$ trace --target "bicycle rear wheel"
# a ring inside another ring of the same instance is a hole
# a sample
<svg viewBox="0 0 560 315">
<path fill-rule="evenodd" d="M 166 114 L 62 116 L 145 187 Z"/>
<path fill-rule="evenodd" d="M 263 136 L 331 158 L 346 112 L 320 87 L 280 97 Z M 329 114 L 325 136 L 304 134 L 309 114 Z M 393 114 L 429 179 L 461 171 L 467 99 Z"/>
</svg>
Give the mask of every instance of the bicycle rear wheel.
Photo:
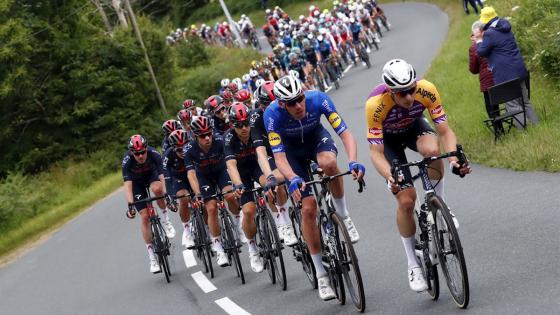
<svg viewBox="0 0 560 315">
<path fill-rule="evenodd" d="M 313 289 L 317 289 L 318 285 L 318 281 L 316 275 L 316 271 L 309 252 L 308 248 L 303 239 L 303 235 L 301 233 L 301 217 L 299 211 L 292 208 L 291 207 L 290 216 L 295 234 L 298 240 L 298 244 L 296 244 L 293 248 L 296 258 L 299 254 L 299 258 L 302 264 L 303 269 Z M 300 253 L 296 254 L 296 251 Z"/>
<path fill-rule="evenodd" d="M 274 268 L 276 279 L 283 290 L 286 290 L 287 288 L 286 274 L 282 251 L 283 247 L 282 243 L 279 237 L 277 228 L 271 213 L 266 209 L 263 210 L 266 215 L 266 219 L 264 223 L 268 224 L 265 230 L 269 238 L 270 246 L 269 256 L 269 260 L 271 264 Z"/>
<path fill-rule="evenodd" d="M 449 289 L 454 301 L 459 308 L 467 308 L 469 300 L 469 288 L 467 268 L 459 236 L 452 219 L 447 206 L 439 196 L 433 196 L 429 201 L 430 208 L 434 217 L 435 238 L 439 261 Z"/>
<path fill-rule="evenodd" d="M 235 226 L 229 214 L 225 212 L 222 219 L 223 227 L 222 236 L 224 239 L 223 246 L 224 244 L 224 249 L 228 256 L 231 264 L 232 262 L 237 272 L 237 276 L 241 278 L 242 284 L 245 284 L 245 280 L 242 266 L 240 261 L 239 252 L 239 248 L 237 239 L 234 232 Z"/>
<path fill-rule="evenodd" d="M 350 237 L 342 219 L 336 212 L 331 212 L 331 219 L 333 223 L 333 228 L 336 228 L 335 233 L 336 236 L 339 240 L 339 246 L 337 246 L 337 257 L 340 263 L 343 277 L 348 291 L 356 308 L 360 312 L 364 312 L 366 305 L 363 283 L 357 256 L 356 255 Z"/>
</svg>

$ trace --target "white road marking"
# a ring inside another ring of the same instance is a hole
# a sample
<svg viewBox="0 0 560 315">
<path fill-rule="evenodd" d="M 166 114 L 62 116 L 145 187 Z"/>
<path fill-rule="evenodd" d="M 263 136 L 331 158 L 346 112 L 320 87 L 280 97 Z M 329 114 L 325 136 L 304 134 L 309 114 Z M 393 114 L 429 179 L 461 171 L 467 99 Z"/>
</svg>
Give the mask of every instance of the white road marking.
<svg viewBox="0 0 560 315">
<path fill-rule="evenodd" d="M 331 89 L 332 91 L 332 88 L 334 87 L 330 86 L 325 90 L 325 93 L 328 93 Z"/>
<path fill-rule="evenodd" d="M 185 263 L 186 267 L 189 268 L 197 265 L 197 263 L 194 257 L 193 251 L 189 249 L 183 251 L 183 256 Z"/>
<path fill-rule="evenodd" d="M 353 65 L 351 64 L 349 65 L 348 66 L 343 72 L 343 73 L 347 73 L 350 69 L 350 67 L 351 69 Z"/>
<path fill-rule="evenodd" d="M 228 297 L 224 297 L 215 301 L 215 303 L 219 305 L 225 312 L 231 315 L 250 315 L 250 313 L 246 311 L 235 303 L 230 299 Z"/>
<path fill-rule="evenodd" d="M 202 272 L 203 271 L 199 271 L 190 275 L 197 284 L 203 291 L 205 293 L 211 292 L 217 290 L 217 289 L 206 277 Z"/>
</svg>

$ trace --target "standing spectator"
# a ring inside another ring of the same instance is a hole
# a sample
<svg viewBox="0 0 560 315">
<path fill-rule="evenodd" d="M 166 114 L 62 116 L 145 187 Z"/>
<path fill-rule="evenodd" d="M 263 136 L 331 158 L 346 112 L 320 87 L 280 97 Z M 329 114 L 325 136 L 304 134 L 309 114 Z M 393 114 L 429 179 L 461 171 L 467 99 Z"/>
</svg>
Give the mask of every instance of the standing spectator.
<svg viewBox="0 0 560 315">
<path fill-rule="evenodd" d="M 479 15 L 478 14 L 478 10 L 476 2 L 477 3 L 479 4 L 481 9 L 483 8 L 483 4 L 482 4 L 481 0 L 463 0 L 463 6 L 466 13 L 468 16 L 470 13 L 470 12 L 468 8 L 468 3 L 470 3 L 474 10 L 475 14 Z"/>
<path fill-rule="evenodd" d="M 473 31 L 474 38 L 477 46 L 477 54 L 481 57 L 486 57 L 488 60 L 489 67 L 493 75 L 495 84 L 500 84 L 518 78 L 521 82 L 521 87 L 524 99 L 528 121 L 536 124 L 539 120 L 537 115 L 529 99 L 526 81 L 528 78 L 528 72 L 511 28 L 511 24 L 506 20 L 500 18 L 492 7 L 485 7 L 481 12 L 480 21 L 485 24 L 481 32 L 477 29 Z M 522 109 L 522 105 L 520 100 L 506 102 L 506 110 L 510 112 Z M 519 114 L 514 121 L 517 128 L 523 128 L 517 120 L 523 122 L 523 115 Z"/>
<path fill-rule="evenodd" d="M 499 115 L 498 108 L 491 106 L 488 93 L 489 88 L 494 85 L 494 82 L 492 74 L 488 66 L 488 62 L 486 58 L 480 57 L 478 56 L 474 33 L 477 32 L 481 32 L 485 24 L 477 20 L 472 24 L 471 45 L 469 49 L 469 69 L 472 74 L 479 74 L 480 89 L 483 94 L 487 113 L 489 118 L 493 118 Z M 494 129 L 500 132 L 503 132 L 503 127 L 501 123 L 494 123 Z"/>
</svg>

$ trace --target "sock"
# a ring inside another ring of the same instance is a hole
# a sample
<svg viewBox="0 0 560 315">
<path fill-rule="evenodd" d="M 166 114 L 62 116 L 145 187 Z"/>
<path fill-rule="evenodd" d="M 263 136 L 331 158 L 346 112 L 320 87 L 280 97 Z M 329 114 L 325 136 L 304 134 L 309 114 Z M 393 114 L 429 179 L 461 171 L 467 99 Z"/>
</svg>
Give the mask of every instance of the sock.
<svg viewBox="0 0 560 315">
<path fill-rule="evenodd" d="M 248 247 L 249 253 L 251 253 L 252 254 L 257 252 L 257 249 L 254 239 L 250 239 L 249 241 L 248 239 Z"/>
<path fill-rule="evenodd" d="M 290 221 L 289 222 L 289 217 L 287 209 L 281 206 L 277 205 L 276 206 L 278 210 L 278 211 L 276 215 L 277 217 L 277 226 L 284 225 L 288 224 Z"/>
<path fill-rule="evenodd" d="M 187 235 L 191 235 L 190 224 L 189 222 L 184 222 L 183 224 L 184 230 Z"/>
<path fill-rule="evenodd" d="M 145 244 L 147 249 L 150 260 L 152 260 L 156 259 L 154 254 L 152 245 L 151 243 L 149 244 Z"/>
<path fill-rule="evenodd" d="M 169 221 L 170 219 L 169 220 L 169 215 L 167 209 L 165 208 L 160 210 L 162 210 L 163 218 L 164 216 L 164 221 Z"/>
<path fill-rule="evenodd" d="M 341 198 L 333 198 L 335 206 L 336 212 L 344 219 L 348 217 L 349 215 L 346 203 L 345 197 L 344 196 Z"/>
<path fill-rule="evenodd" d="M 224 250 L 222 246 L 220 241 L 220 237 L 219 236 L 217 237 L 212 237 L 212 244 L 214 251 L 219 252 L 224 252 Z"/>
<path fill-rule="evenodd" d="M 237 227 L 239 227 L 241 223 L 241 213 L 242 213 L 241 211 L 238 215 L 234 215 L 234 220 Z"/>
<path fill-rule="evenodd" d="M 311 254 L 311 257 L 316 270 L 316 274 L 317 278 L 320 278 L 327 275 L 327 273 L 322 263 L 322 256 L 319 252 L 318 254 Z"/>
<path fill-rule="evenodd" d="M 410 237 L 401 237 L 406 254 L 408 262 L 408 268 L 417 267 L 419 266 L 416 256 L 415 251 L 415 239 L 414 235 Z"/>
<path fill-rule="evenodd" d="M 442 178 L 439 182 L 439 183 L 434 189 L 436 194 L 440 197 L 445 201 L 444 190 L 444 178 Z M 433 187 L 438 181 L 439 180 L 434 180 L 430 179 L 430 183 L 431 183 Z"/>
<path fill-rule="evenodd" d="M 279 209 L 285 209 L 282 211 L 280 211 L 280 215 L 284 217 L 284 222 L 285 224 L 289 224 L 291 221 L 289 215 L 289 208 L 287 200 L 282 206 L 281 204 Z"/>
</svg>

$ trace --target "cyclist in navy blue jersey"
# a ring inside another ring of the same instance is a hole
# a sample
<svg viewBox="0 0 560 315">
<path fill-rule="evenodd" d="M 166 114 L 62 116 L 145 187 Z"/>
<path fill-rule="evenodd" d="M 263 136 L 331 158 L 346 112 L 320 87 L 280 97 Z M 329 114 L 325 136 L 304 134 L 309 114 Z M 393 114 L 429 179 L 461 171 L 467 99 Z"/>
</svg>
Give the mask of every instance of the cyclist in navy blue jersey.
<svg viewBox="0 0 560 315">
<path fill-rule="evenodd" d="M 186 130 L 178 129 L 169 134 L 169 148 L 164 152 L 162 166 L 168 194 L 172 196 L 174 204 L 176 196 L 188 196 L 192 190 L 189 183 L 187 175 L 187 170 L 184 163 L 184 155 L 183 148 L 189 141 Z M 190 215 L 188 207 L 189 197 L 179 199 L 179 215 L 184 228 L 182 238 L 182 244 L 188 247 L 194 246 L 194 241 L 190 231 Z"/>
<path fill-rule="evenodd" d="M 274 93 L 277 99 L 265 110 L 264 119 L 268 134 L 269 141 L 278 168 L 289 181 L 289 191 L 294 200 L 302 202 L 302 219 L 303 235 L 309 248 L 316 271 L 319 285 L 319 296 L 324 300 L 335 298 L 328 275 L 322 264 L 320 238 L 318 227 L 316 223 L 317 211 L 316 199 L 311 195 L 311 188 L 303 183 L 310 180 L 307 170 L 310 160 L 315 160 L 326 175 L 334 175 L 340 172 L 337 165 L 336 159 L 338 151 L 334 142 L 329 133 L 321 124 L 321 116 L 324 115 L 343 142 L 349 161 L 349 168 L 355 179 L 361 179 L 365 172 L 364 166 L 356 162 L 357 154 L 357 147 L 356 142 L 328 95 L 319 91 L 303 91 L 301 81 L 291 76 L 283 76 L 274 85 Z M 332 193 L 336 211 L 342 218 L 353 242 L 358 241 L 359 235 L 348 213 L 344 196 L 342 176 L 330 183 L 330 189 Z"/>
<path fill-rule="evenodd" d="M 212 238 L 213 248 L 217 253 L 217 265 L 224 266 L 228 264 L 228 260 L 220 241 L 220 227 L 218 219 L 217 199 L 211 196 L 215 195 L 218 188 L 222 192 L 229 191 L 232 189 L 224 158 L 224 147 L 222 138 L 213 134 L 210 124 L 209 118 L 205 116 L 193 116 L 191 122 L 191 128 L 196 138 L 184 146 L 184 152 L 185 165 L 188 171 L 187 175 L 192 189 L 196 196 L 197 202 L 204 204 L 208 214 L 208 225 Z M 229 193 L 224 196 L 230 211 L 235 215 L 239 215 L 238 204 L 233 194 Z"/>
<path fill-rule="evenodd" d="M 168 120 L 163 123 L 162 128 L 162 129 L 164 133 L 164 137 L 162 141 L 161 148 L 162 153 L 166 153 L 165 152 L 169 147 L 169 135 L 174 131 L 179 129 L 183 129 L 183 128 L 180 122 L 176 120 Z"/>
<path fill-rule="evenodd" d="M 215 134 L 219 135 L 223 135 L 229 129 L 229 125 L 227 119 L 227 109 L 224 103 L 223 98 L 217 95 L 213 95 L 208 98 L 204 103 L 207 110 L 211 117 L 210 123 Z"/>
<path fill-rule="evenodd" d="M 278 183 L 284 182 L 284 178 L 274 163 L 273 154 L 268 141 L 268 137 L 264 122 L 264 112 L 267 107 L 275 98 L 273 91 L 274 82 L 270 81 L 265 81 L 257 90 L 255 94 L 256 105 L 256 109 L 250 113 L 251 138 L 255 147 L 259 166 L 266 178 L 273 175 Z M 295 236 L 289 215 L 288 210 L 289 209 L 287 192 L 284 185 L 277 186 L 276 195 L 276 204 L 269 203 L 270 207 L 274 213 L 274 217 L 280 238 L 283 239 L 285 244 L 289 246 L 293 246 L 298 242 Z"/>
<path fill-rule="evenodd" d="M 161 155 L 153 148 L 148 146 L 145 138 L 140 135 L 133 135 L 129 140 L 128 146 L 129 150 L 125 154 L 122 161 L 122 167 L 123 183 L 126 199 L 128 203 L 127 217 L 131 219 L 135 217 L 136 212 L 140 213 L 141 219 L 141 229 L 148 253 L 150 262 L 150 270 L 153 274 L 161 271 L 156 257 L 153 252 L 151 231 L 148 211 L 144 211 L 147 207 L 147 203 L 142 203 L 135 205 L 131 204 L 135 201 L 147 198 L 149 188 L 155 195 L 160 196 L 165 194 L 166 190 L 163 173 Z M 170 200 L 167 197 L 166 200 L 161 199 L 156 202 L 164 214 L 163 223 L 167 236 L 171 238 L 175 236 L 175 230 L 170 222 L 166 207 L 166 201 Z M 168 202 L 170 209 L 176 211 L 173 207 L 172 203 Z"/>
</svg>

